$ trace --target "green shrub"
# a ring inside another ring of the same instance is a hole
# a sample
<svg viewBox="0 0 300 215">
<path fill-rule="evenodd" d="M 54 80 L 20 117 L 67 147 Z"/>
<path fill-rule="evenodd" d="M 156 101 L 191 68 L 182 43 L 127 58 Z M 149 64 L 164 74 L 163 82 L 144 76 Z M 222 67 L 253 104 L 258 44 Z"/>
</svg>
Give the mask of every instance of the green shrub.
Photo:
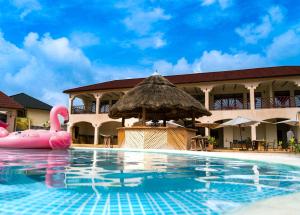
<svg viewBox="0 0 300 215">
<path fill-rule="evenodd" d="M 213 146 L 217 145 L 217 142 L 215 137 L 209 136 L 208 138 L 208 142 L 213 145 L 215 145 Z"/>
</svg>

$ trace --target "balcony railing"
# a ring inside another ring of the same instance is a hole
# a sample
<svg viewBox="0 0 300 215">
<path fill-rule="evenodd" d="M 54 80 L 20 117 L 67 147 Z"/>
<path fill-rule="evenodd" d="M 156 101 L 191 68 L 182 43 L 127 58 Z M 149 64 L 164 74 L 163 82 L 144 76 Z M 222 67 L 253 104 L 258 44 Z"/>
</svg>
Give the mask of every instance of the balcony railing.
<svg viewBox="0 0 300 215">
<path fill-rule="evenodd" d="M 231 110 L 246 109 L 250 109 L 250 104 L 249 99 L 245 100 L 245 102 L 243 98 L 231 98 L 227 99 L 221 99 L 215 100 L 213 104 L 210 108 L 210 110 Z"/>
<path fill-rule="evenodd" d="M 78 105 L 80 106 L 73 106 L 72 109 L 72 114 L 92 114 L 96 113 L 96 109 L 94 105 L 90 106 Z"/>
<path fill-rule="evenodd" d="M 262 97 L 256 98 L 256 102 L 255 103 L 256 109 L 269 108 L 285 108 L 296 107 L 300 107 L 300 96 L 276 96 L 274 97 Z"/>
</svg>

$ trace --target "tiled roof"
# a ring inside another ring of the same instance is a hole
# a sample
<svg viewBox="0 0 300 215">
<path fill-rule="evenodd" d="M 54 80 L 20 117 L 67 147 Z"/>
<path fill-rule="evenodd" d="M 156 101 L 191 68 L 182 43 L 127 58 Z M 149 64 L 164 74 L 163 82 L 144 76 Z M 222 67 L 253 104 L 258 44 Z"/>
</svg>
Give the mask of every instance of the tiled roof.
<svg viewBox="0 0 300 215">
<path fill-rule="evenodd" d="M 300 66 L 282 66 L 278 67 L 274 67 L 258 68 L 238 70 L 226 71 L 217 72 L 201 73 L 196 73 L 180 75 L 165 76 L 168 80 L 175 84 L 197 83 L 206 82 L 222 81 L 231 80 L 253 79 L 260 78 L 265 78 L 282 77 L 300 75 Z M 143 80 L 145 78 L 137 78 L 135 79 L 130 79 L 116 80 L 85 86 L 75 88 L 66 90 L 65 89 L 64 93 L 68 93 L 85 91 L 106 90 L 127 88 L 131 88 Z"/>
<path fill-rule="evenodd" d="M 14 100 L 22 105 L 25 109 L 29 108 L 31 109 L 48 110 L 50 111 L 52 107 L 52 106 L 49 105 L 39 100 L 28 95 L 24 93 L 20 93 L 10 97 L 14 99 Z"/>
<path fill-rule="evenodd" d="M 14 100 L 1 91 L 0 92 L 0 108 L 4 108 L 17 109 L 21 109 L 23 108 L 22 105 L 18 103 Z"/>
</svg>

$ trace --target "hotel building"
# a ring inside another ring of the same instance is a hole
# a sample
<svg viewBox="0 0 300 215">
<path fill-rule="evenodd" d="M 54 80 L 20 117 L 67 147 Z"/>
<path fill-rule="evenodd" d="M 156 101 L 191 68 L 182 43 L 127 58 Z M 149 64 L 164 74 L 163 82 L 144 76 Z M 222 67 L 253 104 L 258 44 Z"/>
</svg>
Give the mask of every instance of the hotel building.
<svg viewBox="0 0 300 215">
<path fill-rule="evenodd" d="M 300 67 L 296 66 L 284 66 L 280 67 L 259 68 L 229 71 L 202 73 L 195 73 L 180 75 L 164 76 L 171 82 L 181 89 L 185 91 L 201 102 L 213 114 L 208 117 L 202 117 L 197 120 L 203 123 L 221 123 L 239 116 L 259 121 L 266 121 L 271 123 L 259 123 L 250 127 L 242 128 L 242 134 L 244 138 L 250 138 L 253 140 L 265 140 L 271 142 L 286 141 L 286 134 L 289 129 L 293 129 L 296 138 L 300 139 L 300 132 L 297 127 L 291 127 L 285 124 L 277 124 L 277 122 L 288 119 L 294 119 L 300 110 Z M 64 93 L 69 94 L 69 104 L 70 118 L 68 130 L 72 131 L 73 143 L 77 143 L 102 144 L 102 134 L 116 135 L 116 128 L 121 126 L 121 120 L 114 120 L 108 117 L 109 108 L 123 95 L 137 84 L 143 80 L 143 78 L 116 80 L 65 90 Z M 218 142 L 219 147 L 224 148 L 228 148 L 233 140 L 239 139 L 240 134 L 238 128 L 226 127 L 224 128 L 212 129 L 205 128 L 202 134 L 215 136 Z M 132 125 L 138 119 L 130 119 L 126 121 L 126 126 Z"/>
</svg>

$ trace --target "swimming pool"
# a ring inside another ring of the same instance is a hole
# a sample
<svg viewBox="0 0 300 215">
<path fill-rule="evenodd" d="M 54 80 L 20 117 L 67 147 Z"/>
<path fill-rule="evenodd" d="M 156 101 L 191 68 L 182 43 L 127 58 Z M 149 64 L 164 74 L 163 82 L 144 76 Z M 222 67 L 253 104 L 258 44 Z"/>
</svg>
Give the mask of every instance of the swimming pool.
<svg viewBox="0 0 300 215">
<path fill-rule="evenodd" d="M 280 165 L 257 162 L 192 155 L 108 150 L 79 150 L 59 151 L 37 150 L 0 150 L 0 214 L 165 214 L 222 214 L 253 202 L 271 197 L 300 192 L 300 168 L 286 165 Z"/>
</svg>

